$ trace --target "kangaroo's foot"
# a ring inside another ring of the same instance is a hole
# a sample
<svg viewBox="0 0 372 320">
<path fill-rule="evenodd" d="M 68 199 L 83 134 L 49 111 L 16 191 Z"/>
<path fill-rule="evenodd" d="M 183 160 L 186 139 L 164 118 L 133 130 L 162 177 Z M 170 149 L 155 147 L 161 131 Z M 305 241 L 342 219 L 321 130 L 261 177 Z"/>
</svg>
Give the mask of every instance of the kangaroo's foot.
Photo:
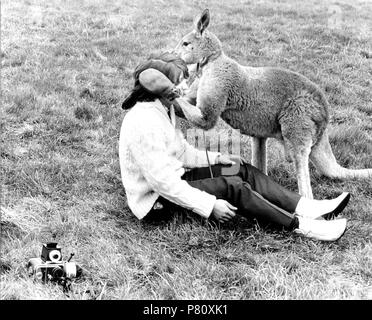
<svg viewBox="0 0 372 320">
<path fill-rule="evenodd" d="M 267 165 L 266 148 L 266 144 L 267 138 L 260 138 L 252 137 L 251 143 L 252 147 L 252 160 L 251 162 L 253 166 L 254 166 L 267 175 Z"/>
</svg>

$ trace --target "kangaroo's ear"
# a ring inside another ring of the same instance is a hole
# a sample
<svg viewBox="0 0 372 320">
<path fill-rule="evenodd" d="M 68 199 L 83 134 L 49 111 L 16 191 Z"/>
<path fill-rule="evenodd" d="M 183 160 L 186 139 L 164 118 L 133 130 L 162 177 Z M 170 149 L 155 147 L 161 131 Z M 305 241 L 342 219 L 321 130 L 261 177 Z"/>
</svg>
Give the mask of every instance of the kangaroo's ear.
<svg viewBox="0 0 372 320">
<path fill-rule="evenodd" d="M 205 9 L 200 16 L 197 17 L 195 21 L 195 29 L 201 36 L 202 34 L 208 26 L 210 21 L 210 16 L 209 9 Z"/>
</svg>

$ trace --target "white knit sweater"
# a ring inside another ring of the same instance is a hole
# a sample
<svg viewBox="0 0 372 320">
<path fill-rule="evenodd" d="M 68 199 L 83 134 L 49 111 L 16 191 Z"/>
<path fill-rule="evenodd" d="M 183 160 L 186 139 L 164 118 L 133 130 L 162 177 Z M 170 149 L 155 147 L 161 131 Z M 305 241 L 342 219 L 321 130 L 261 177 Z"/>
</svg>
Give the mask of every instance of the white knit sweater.
<svg viewBox="0 0 372 320">
<path fill-rule="evenodd" d="M 125 115 L 121 128 L 119 144 L 119 155 L 122 180 L 126 192 L 129 208 L 140 220 L 151 210 L 159 195 L 178 205 L 191 210 L 203 217 L 208 218 L 212 212 L 216 197 L 198 189 L 192 187 L 180 177 L 185 173 L 185 168 L 191 168 L 208 166 L 205 151 L 198 150 L 192 146 L 185 140 L 180 131 L 173 126 L 165 108 L 160 101 L 138 103 Z M 215 165 L 215 160 L 219 153 L 208 151 L 210 163 Z"/>
</svg>

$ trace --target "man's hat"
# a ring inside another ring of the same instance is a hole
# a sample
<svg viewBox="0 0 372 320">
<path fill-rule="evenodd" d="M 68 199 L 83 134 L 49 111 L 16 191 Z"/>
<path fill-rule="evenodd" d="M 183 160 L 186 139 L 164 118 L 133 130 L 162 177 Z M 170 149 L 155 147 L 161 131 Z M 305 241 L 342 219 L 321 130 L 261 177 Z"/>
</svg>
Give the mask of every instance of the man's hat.
<svg viewBox="0 0 372 320">
<path fill-rule="evenodd" d="M 176 84 L 179 82 L 181 75 L 185 78 L 189 78 L 189 75 L 186 63 L 174 53 L 167 52 L 161 54 L 157 56 L 150 56 L 147 61 L 138 65 L 135 70 L 133 75 L 134 79 L 134 87 L 126 98 L 122 104 L 122 108 L 126 110 L 131 108 L 138 102 L 136 101 L 141 101 L 146 98 L 155 99 L 160 96 L 155 93 L 150 91 L 143 86 L 140 81 L 139 76 L 144 70 L 149 69 L 154 69 L 158 70 L 164 74 L 171 82 Z"/>
</svg>

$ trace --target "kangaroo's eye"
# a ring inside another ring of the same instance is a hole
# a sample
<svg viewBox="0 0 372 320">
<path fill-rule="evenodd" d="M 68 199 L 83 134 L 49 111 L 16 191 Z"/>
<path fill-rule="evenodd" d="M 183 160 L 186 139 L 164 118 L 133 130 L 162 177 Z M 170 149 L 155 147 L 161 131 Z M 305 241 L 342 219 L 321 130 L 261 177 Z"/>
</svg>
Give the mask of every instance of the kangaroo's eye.
<svg viewBox="0 0 372 320">
<path fill-rule="evenodd" d="M 190 42 L 184 41 L 182 45 L 186 47 L 187 46 L 191 43 Z"/>
</svg>

